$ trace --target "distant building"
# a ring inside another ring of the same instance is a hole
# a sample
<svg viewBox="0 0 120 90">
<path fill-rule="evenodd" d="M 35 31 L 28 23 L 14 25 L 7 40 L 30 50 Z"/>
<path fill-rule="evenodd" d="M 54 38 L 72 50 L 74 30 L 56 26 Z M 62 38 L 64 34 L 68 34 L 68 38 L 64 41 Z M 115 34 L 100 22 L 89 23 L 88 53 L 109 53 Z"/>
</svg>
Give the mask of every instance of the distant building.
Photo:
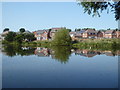
<svg viewBox="0 0 120 90">
<path fill-rule="evenodd" d="M 85 30 L 79 30 L 81 31 L 76 31 L 75 38 L 78 39 L 83 38 L 83 34 L 87 31 Z"/>
<path fill-rule="evenodd" d="M 104 34 L 104 38 L 117 38 L 117 34 L 115 30 L 107 30 Z"/>
<path fill-rule="evenodd" d="M 83 38 L 97 38 L 97 31 L 96 31 L 92 29 L 90 29 L 86 30 L 83 34 Z"/>
<path fill-rule="evenodd" d="M 76 40 L 75 39 L 76 32 L 74 31 L 70 32 L 69 33 L 69 34 L 72 39 L 72 40 Z"/>
<path fill-rule="evenodd" d="M 65 27 L 61 27 L 59 28 L 54 28 L 42 30 L 35 31 L 33 32 L 37 40 L 53 40 L 54 37 L 56 32 L 59 30 L 63 29 L 67 29 Z"/>
<path fill-rule="evenodd" d="M 39 30 L 34 32 L 33 32 L 37 40 L 42 40 L 40 41 L 44 40 L 48 40 L 48 34 L 49 30 Z"/>
<path fill-rule="evenodd" d="M 97 38 L 103 38 L 104 36 L 104 32 L 102 31 L 97 31 Z"/>
<path fill-rule="evenodd" d="M 117 37 L 118 38 L 120 38 L 120 31 L 116 31 Z"/>
<path fill-rule="evenodd" d="M 11 31 L 4 31 L 0 36 L 1 40 L 4 40 L 5 36 Z"/>
</svg>

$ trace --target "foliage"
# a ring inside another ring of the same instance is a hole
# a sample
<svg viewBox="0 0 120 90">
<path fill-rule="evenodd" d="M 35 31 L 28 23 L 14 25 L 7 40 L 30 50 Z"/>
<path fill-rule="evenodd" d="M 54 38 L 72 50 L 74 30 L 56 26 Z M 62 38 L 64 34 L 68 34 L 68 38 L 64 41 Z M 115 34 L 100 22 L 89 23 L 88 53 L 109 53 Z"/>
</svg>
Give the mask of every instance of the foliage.
<svg viewBox="0 0 120 90">
<path fill-rule="evenodd" d="M 19 30 L 21 33 L 25 32 L 25 30 L 26 29 L 22 28 Z"/>
<path fill-rule="evenodd" d="M 5 40 L 9 42 L 11 42 L 15 40 L 16 33 L 11 31 L 12 32 L 10 32 L 5 36 Z"/>
<path fill-rule="evenodd" d="M 54 51 L 54 58 L 62 63 L 64 63 L 68 62 L 69 58 L 69 57 L 71 54 L 71 47 L 69 46 L 54 46 L 50 48 Z"/>
<path fill-rule="evenodd" d="M 21 34 L 17 34 L 15 37 L 15 41 L 19 42 L 17 43 L 22 43 L 24 36 Z"/>
<path fill-rule="evenodd" d="M 2 31 L 4 32 L 9 31 L 9 28 L 6 28 Z"/>
<path fill-rule="evenodd" d="M 70 34 L 69 36 L 69 31 L 66 29 L 62 29 L 57 32 L 55 34 L 54 40 L 52 42 L 53 45 L 70 45 L 72 40 L 71 39 Z"/>
<path fill-rule="evenodd" d="M 105 2 L 80 2 L 80 0 L 78 0 L 78 3 L 80 6 L 81 4 L 84 9 L 84 13 L 88 13 L 90 16 L 92 13 L 92 16 L 99 16 L 100 18 L 100 13 L 102 13 L 102 11 L 107 10 L 107 12 L 108 14 L 110 10 L 108 9 L 111 9 L 111 12 L 114 11 L 116 20 L 120 19 L 120 1 L 118 2 L 113 2 L 115 3 L 111 2 L 112 3 L 108 2 L 104 1 Z"/>
<path fill-rule="evenodd" d="M 106 39 L 96 40 L 92 40 L 88 39 L 90 40 L 80 42 L 73 44 L 73 47 L 78 48 L 82 48 L 87 49 L 85 48 L 90 49 L 97 49 L 110 50 L 115 50 L 119 49 L 120 51 L 120 40 L 118 39 Z"/>
<path fill-rule="evenodd" d="M 18 55 L 24 56 L 29 55 L 33 55 L 34 53 L 35 48 L 25 47 L 28 49 L 23 49 L 23 48 L 20 44 L 16 45 L 12 45 L 8 44 L 4 46 L 4 48 L 3 52 L 5 52 L 8 56 L 12 57 Z"/>
<path fill-rule="evenodd" d="M 26 33 L 24 35 L 24 39 L 26 39 L 28 41 L 33 41 L 37 39 L 35 38 L 33 33 L 28 33 L 30 34 Z"/>
</svg>

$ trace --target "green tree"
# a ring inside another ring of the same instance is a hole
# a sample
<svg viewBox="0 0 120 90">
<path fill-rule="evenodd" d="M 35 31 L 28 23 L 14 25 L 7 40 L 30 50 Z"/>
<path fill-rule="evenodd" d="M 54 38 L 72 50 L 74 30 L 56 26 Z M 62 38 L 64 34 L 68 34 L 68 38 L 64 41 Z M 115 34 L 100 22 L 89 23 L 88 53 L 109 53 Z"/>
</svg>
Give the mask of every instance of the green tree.
<svg viewBox="0 0 120 90">
<path fill-rule="evenodd" d="M 66 29 L 62 29 L 57 32 L 55 34 L 54 40 L 52 42 L 53 45 L 70 45 L 72 40 L 71 39 L 70 34 L 69 36 L 69 31 Z"/>
<path fill-rule="evenodd" d="M 24 35 L 24 39 L 26 39 L 28 41 L 32 41 L 36 40 L 36 39 L 33 33 L 25 33 Z"/>
<path fill-rule="evenodd" d="M 9 28 L 6 28 L 2 31 L 4 32 L 9 31 Z"/>
<path fill-rule="evenodd" d="M 23 39 L 24 39 L 24 35 L 22 34 L 17 34 L 15 37 L 15 41 L 19 42 L 17 43 L 22 43 Z"/>
<path fill-rule="evenodd" d="M 5 40 L 9 42 L 11 42 L 15 40 L 14 37 L 15 39 L 16 33 L 11 31 L 12 32 L 10 32 L 5 36 Z"/>
<path fill-rule="evenodd" d="M 26 29 L 22 28 L 19 30 L 21 33 L 25 32 L 25 30 Z"/>
<path fill-rule="evenodd" d="M 109 13 L 109 11 L 113 11 L 115 15 L 115 19 L 118 20 L 120 19 L 120 1 L 118 2 L 116 2 L 112 3 L 114 2 L 111 3 L 107 1 L 106 3 L 106 1 L 102 2 L 80 2 L 80 0 L 77 0 L 79 5 L 83 5 L 82 6 L 84 10 L 84 13 L 88 13 L 90 16 L 92 13 L 92 16 L 99 16 L 100 18 L 100 13 L 102 13 L 102 11 L 107 10 L 107 13 Z M 112 0 L 114 1 L 116 0 Z"/>
</svg>

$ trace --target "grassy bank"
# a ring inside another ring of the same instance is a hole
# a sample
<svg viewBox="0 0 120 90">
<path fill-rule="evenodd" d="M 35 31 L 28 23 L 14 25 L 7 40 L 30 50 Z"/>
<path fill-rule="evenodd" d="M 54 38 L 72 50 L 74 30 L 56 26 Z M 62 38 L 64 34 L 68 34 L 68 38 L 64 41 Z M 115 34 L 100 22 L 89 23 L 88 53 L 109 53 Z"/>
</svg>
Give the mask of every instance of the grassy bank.
<svg viewBox="0 0 120 90">
<path fill-rule="evenodd" d="M 75 42 L 70 45 L 71 46 L 74 48 L 85 49 L 89 49 L 104 50 L 114 50 L 115 48 L 115 50 L 119 49 L 120 51 L 120 39 L 85 39 L 87 40 L 82 40 L 78 42 Z M 54 45 L 52 43 L 54 42 L 48 41 L 39 41 L 25 42 L 20 43 L 18 42 L 10 42 L 4 41 L 1 43 L 5 44 L 18 45 L 20 44 L 22 46 L 26 46 L 30 47 L 28 46 L 33 47 L 51 47 Z"/>
<path fill-rule="evenodd" d="M 110 49 L 108 50 L 112 49 L 110 50 L 116 49 L 114 50 L 120 49 L 120 40 L 118 39 L 88 39 L 90 40 L 86 40 L 79 42 L 75 43 L 72 45 L 74 48 L 85 49 L 95 49 L 100 50 L 98 49 L 102 50 L 105 50 Z"/>
</svg>

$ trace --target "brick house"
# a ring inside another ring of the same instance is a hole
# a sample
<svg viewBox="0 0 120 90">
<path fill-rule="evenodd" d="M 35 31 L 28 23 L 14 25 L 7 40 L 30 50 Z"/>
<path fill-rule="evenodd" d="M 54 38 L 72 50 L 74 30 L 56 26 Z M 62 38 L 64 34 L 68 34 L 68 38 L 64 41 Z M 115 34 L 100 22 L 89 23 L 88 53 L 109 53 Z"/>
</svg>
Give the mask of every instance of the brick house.
<svg viewBox="0 0 120 90">
<path fill-rule="evenodd" d="M 78 39 L 83 38 L 83 33 L 87 32 L 85 31 L 87 30 L 79 30 L 81 31 L 76 31 L 75 38 Z"/>
<path fill-rule="evenodd" d="M 118 38 L 120 38 L 120 31 L 116 31 L 117 37 Z"/>
<path fill-rule="evenodd" d="M 89 29 L 85 31 L 82 36 L 84 38 L 97 38 L 97 31 L 96 31 L 92 29 Z"/>
<path fill-rule="evenodd" d="M 48 40 L 49 39 L 48 36 L 49 30 L 39 30 L 34 32 L 33 32 L 37 40 Z"/>
<path fill-rule="evenodd" d="M 104 38 L 117 38 L 117 34 L 115 30 L 107 30 L 104 34 Z"/>
<path fill-rule="evenodd" d="M 102 31 L 97 31 L 97 38 L 103 38 L 104 34 L 104 32 Z"/>
<path fill-rule="evenodd" d="M 56 32 L 59 30 L 63 29 L 67 29 L 65 27 L 62 27 L 58 28 L 53 28 L 44 30 L 40 30 L 36 31 L 33 32 L 37 40 L 53 40 L 54 37 Z"/>
</svg>

